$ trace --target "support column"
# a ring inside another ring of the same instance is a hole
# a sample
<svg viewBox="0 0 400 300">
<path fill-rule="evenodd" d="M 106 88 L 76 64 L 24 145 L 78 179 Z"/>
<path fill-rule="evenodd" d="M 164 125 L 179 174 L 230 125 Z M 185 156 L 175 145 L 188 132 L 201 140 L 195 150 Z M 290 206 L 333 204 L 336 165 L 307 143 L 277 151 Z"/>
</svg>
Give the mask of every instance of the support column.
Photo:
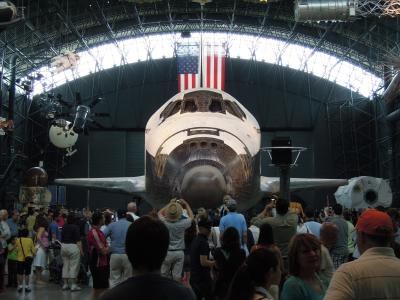
<svg viewBox="0 0 400 300">
<path fill-rule="evenodd" d="M 280 176 L 280 198 L 282 198 L 288 201 L 290 201 L 290 166 L 288 165 L 281 165 L 283 166 L 279 166 Z"/>
</svg>

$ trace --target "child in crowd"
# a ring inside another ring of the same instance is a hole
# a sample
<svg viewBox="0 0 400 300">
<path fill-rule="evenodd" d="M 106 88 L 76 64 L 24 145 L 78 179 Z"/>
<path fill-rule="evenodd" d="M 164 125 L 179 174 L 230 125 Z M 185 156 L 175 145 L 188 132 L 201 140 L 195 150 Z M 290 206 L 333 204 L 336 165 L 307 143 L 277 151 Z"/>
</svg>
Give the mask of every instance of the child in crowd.
<svg viewBox="0 0 400 300">
<path fill-rule="evenodd" d="M 14 235 L 11 239 L 10 243 L 8 245 L 8 253 L 7 257 L 8 263 L 7 261 L 8 269 L 8 287 L 17 287 L 17 259 L 18 255 L 16 247 L 16 238 Z"/>
<path fill-rule="evenodd" d="M 29 285 L 29 277 L 31 273 L 31 269 L 34 255 L 35 255 L 35 247 L 33 241 L 29 236 L 29 232 L 28 229 L 23 229 L 19 238 L 17 238 L 15 243 L 17 252 L 17 271 L 18 287 L 17 291 L 20 293 L 22 292 L 24 287 L 23 284 L 25 279 L 25 292 L 30 293 L 31 289 Z"/>
</svg>

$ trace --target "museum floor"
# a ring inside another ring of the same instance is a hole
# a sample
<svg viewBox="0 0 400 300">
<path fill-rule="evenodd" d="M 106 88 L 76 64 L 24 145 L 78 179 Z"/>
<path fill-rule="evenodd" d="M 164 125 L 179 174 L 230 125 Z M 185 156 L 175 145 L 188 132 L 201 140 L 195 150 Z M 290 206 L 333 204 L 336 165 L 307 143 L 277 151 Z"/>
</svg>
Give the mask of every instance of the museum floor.
<svg viewBox="0 0 400 300">
<path fill-rule="evenodd" d="M 17 299 L 32 300 L 67 300 L 89 300 L 91 293 L 91 288 L 87 287 L 82 289 L 81 291 L 75 292 L 66 291 L 62 291 L 60 286 L 53 284 L 49 283 L 44 285 L 32 286 L 32 291 L 29 293 L 18 293 L 16 288 L 8 288 L 5 293 L 0 294 L 0 300 L 13 300 Z"/>
<path fill-rule="evenodd" d="M 83 287 L 81 291 L 73 291 L 75 292 L 67 291 L 62 291 L 60 284 L 50 283 L 44 283 L 39 285 L 31 284 L 31 292 L 27 293 L 25 291 L 21 293 L 17 293 L 17 288 L 6 288 L 5 292 L 0 294 L 0 300 L 13 300 L 17 299 L 32 300 L 78 300 L 90 300 L 92 288 L 87 286 Z M 31 282 L 33 277 L 31 274 Z M 48 278 L 44 275 L 45 279 Z"/>
</svg>

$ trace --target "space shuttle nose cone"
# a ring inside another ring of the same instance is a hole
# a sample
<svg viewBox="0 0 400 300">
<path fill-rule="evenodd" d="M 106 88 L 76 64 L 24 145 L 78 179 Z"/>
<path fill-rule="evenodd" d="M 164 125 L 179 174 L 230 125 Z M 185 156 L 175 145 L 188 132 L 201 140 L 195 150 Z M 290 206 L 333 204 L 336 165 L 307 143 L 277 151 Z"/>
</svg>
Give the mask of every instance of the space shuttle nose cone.
<svg viewBox="0 0 400 300">
<path fill-rule="evenodd" d="M 182 181 L 181 189 L 183 198 L 188 200 L 190 204 L 193 208 L 203 207 L 208 208 L 214 208 L 222 204 L 222 199 L 226 192 L 226 182 L 220 170 L 212 166 L 206 165 L 193 167 L 185 174 Z"/>
</svg>

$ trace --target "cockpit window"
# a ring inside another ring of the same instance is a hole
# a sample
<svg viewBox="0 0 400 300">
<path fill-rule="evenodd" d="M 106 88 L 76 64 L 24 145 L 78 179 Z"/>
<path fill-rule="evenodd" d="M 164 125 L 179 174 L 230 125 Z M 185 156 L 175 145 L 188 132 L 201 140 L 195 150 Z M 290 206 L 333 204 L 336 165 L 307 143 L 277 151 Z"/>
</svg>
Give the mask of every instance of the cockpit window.
<svg viewBox="0 0 400 300">
<path fill-rule="evenodd" d="M 191 112 L 196 112 L 197 110 L 197 108 L 194 100 L 186 100 L 183 102 L 183 106 L 182 113 Z"/>
<path fill-rule="evenodd" d="M 160 119 L 161 118 L 164 120 L 180 111 L 181 107 L 181 105 L 182 101 L 180 100 L 176 101 L 175 101 L 168 104 L 167 106 L 160 115 Z"/>
<path fill-rule="evenodd" d="M 222 103 L 221 101 L 216 99 L 212 99 L 210 104 L 209 106 L 209 110 L 210 112 L 214 112 L 223 113 Z"/>
<path fill-rule="evenodd" d="M 237 103 L 229 101 L 226 100 L 225 102 L 224 100 L 226 111 L 229 113 L 241 119 L 245 119 L 246 117 L 245 113 L 243 111 L 237 104 Z"/>
<path fill-rule="evenodd" d="M 170 113 L 168 116 L 168 117 L 173 115 L 179 112 L 181 108 L 181 105 L 182 101 L 180 100 L 178 101 L 176 101 L 175 104 Z"/>
<path fill-rule="evenodd" d="M 243 118 L 246 119 L 246 115 L 237 103 L 233 102 L 233 104 L 236 109 L 240 115 L 242 119 Z"/>
<path fill-rule="evenodd" d="M 166 117 L 166 116 L 171 109 L 174 104 L 174 102 L 170 102 L 172 103 L 169 103 L 165 109 L 161 112 L 160 117 L 161 118 L 165 119 Z"/>
<path fill-rule="evenodd" d="M 232 106 L 232 103 L 229 101 L 225 101 L 225 107 L 227 112 L 238 117 L 240 116 L 237 116 Z"/>
</svg>

